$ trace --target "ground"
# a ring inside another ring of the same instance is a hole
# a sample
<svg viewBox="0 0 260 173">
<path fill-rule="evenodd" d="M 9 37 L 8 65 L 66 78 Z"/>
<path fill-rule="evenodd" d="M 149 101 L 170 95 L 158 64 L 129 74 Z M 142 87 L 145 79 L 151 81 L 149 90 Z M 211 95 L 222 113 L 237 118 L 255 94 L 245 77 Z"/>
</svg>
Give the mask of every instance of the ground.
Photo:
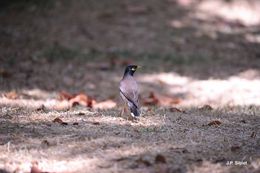
<svg viewBox="0 0 260 173">
<path fill-rule="evenodd" d="M 0 130 L 0 172 L 107 172 L 246 172 L 258 172 L 260 168 L 260 139 L 259 135 L 260 115 L 260 71 L 260 47 L 259 30 L 260 16 L 258 12 L 260 5 L 258 1 L 167 0 L 122 1 L 112 0 L 107 2 L 58 0 L 54 1 L 37 2 L 31 1 L 1 1 L 0 16 Z M 143 66 L 134 74 L 140 86 L 142 116 L 137 120 L 131 120 L 127 114 L 120 116 L 122 105 L 118 91 L 118 85 L 125 67 L 129 62 Z"/>
</svg>

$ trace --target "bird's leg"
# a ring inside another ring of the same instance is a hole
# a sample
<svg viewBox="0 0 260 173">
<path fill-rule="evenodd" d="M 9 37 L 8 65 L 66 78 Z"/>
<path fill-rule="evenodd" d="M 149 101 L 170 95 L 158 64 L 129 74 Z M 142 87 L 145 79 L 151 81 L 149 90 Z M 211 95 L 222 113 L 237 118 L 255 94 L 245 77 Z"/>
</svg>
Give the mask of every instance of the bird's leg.
<svg viewBox="0 0 260 173">
<path fill-rule="evenodd" d="M 121 118 L 124 113 L 124 107 L 123 107 L 120 113 L 120 116 Z"/>
<path fill-rule="evenodd" d="M 121 118 L 125 112 L 126 107 L 126 103 L 125 102 L 122 110 L 120 114 Z"/>
</svg>

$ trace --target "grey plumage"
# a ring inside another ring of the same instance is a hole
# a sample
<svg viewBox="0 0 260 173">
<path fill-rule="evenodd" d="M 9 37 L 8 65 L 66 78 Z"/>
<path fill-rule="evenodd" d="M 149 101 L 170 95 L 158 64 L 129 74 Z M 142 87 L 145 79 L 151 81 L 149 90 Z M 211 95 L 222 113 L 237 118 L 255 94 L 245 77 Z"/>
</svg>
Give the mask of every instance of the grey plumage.
<svg viewBox="0 0 260 173">
<path fill-rule="evenodd" d="M 136 81 L 133 76 L 134 73 L 138 66 L 134 65 L 131 65 L 127 66 L 123 77 L 120 83 L 119 90 L 120 88 L 120 95 L 124 101 L 128 106 L 132 116 L 135 117 L 140 115 L 139 100 L 139 90 L 138 85 Z"/>
</svg>

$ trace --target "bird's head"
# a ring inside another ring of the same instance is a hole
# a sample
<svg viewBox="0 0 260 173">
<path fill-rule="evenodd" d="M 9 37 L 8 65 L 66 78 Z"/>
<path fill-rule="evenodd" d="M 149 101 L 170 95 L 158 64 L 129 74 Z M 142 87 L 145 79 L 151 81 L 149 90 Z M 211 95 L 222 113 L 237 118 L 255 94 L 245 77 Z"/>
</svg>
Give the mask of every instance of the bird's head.
<svg viewBox="0 0 260 173">
<path fill-rule="evenodd" d="M 138 69 L 136 68 L 139 68 L 142 66 L 132 65 L 128 65 L 125 70 L 124 77 L 125 75 L 129 75 L 133 76 L 134 72 Z"/>
</svg>

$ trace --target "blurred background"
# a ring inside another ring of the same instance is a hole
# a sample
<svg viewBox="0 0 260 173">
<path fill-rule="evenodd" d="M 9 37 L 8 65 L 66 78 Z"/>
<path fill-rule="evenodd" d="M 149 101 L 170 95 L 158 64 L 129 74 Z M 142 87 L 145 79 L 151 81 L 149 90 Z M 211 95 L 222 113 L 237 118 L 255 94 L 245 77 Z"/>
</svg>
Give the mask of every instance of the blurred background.
<svg viewBox="0 0 260 173">
<path fill-rule="evenodd" d="M 51 98 L 56 98 L 57 93 L 64 91 L 71 93 L 86 93 L 97 100 L 111 99 L 118 103 L 118 83 L 127 64 L 136 64 L 144 66 L 136 75 L 141 87 L 142 98 L 150 98 L 155 95 L 163 100 L 161 104 L 171 105 L 192 106 L 207 104 L 218 106 L 260 105 L 260 67 L 260 1 L 256 0 L 145 0 L 112 0 L 108 1 L 80 0 L 75 1 L 69 0 L 15 0 L 11 1 L 3 0 L 0 3 L 0 94 L 4 95 L 10 92 L 17 92 L 20 99 L 32 98 L 38 100 L 45 100 Z M 1 104 L 5 103 L 6 99 L 1 98 Z"/>
</svg>

